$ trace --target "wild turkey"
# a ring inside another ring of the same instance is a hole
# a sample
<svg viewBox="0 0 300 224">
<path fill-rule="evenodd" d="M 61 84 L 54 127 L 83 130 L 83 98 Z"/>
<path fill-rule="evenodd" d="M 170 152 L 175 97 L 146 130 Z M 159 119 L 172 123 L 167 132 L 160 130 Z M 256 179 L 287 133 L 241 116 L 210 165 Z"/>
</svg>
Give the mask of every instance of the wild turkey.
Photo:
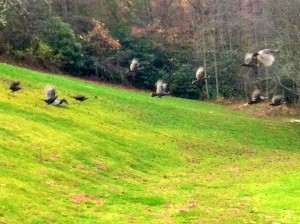
<svg viewBox="0 0 300 224">
<path fill-rule="evenodd" d="M 84 101 L 88 99 L 89 98 L 82 95 L 78 95 L 74 96 L 70 96 L 76 100 L 80 101 Z"/>
<path fill-rule="evenodd" d="M 275 60 L 273 53 L 278 52 L 278 49 L 274 50 L 270 49 L 265 49 L 261 50 L 253 54 L 253 57 L 257 57 L 257 58 L 264 66 L 268 66 L 267 67 L 272 65 Z"/>
<path fill-rule="evenodd" d="M 137 72 L 138 68 L 138 60 L 134 58 L 134 60 L 133 58 L 129 67 L 129 70 L 127 70 L 126 75 L 129 73 L 131 73 L 135 74 Z"/>
<path fill-rule="evenodd" d="M 10 83 L 8 87 L 11 91 L 11 93 L 13 93 L 20 90 L 21 89 L 20 85 L 20 81 L 14 81 L 10 82 Z"/>
<path fill-rule="evenodd" d="M 291 119 L 290 122 L 295 123 L 300 123 L 300 119 Z"/>
<path fill-rule="evenodd" d="M 67 100 L 64 98 L 58 98 L 51 104 L 54 105 L 59 105 L 63 103 L 68 104 Z"/>
<path fill-rule="evenodd" d="M 138 60 L 136 59 L 132 59 L 131 63 L 129 67 L 129 71 L 128 69 L 125 76 L 126 80 L 126 82 L 130 82 L 128 83 L 126 83 L 130 85 L 135 81 L 135 77 L 138 70 Z"/>
<path fill-rule="evenodd" d="M 166 92 L 167 83 L 165 83 L 161 80 L 158 80 L 155 84 L 156 88 L 156 92 L 152 92 L 150 96 L 153 97 L 157 96 L 161 98 L 162 96 L 166 96 L 170 94 L 170 92 Z"/>
<path fill-rule="evenodd" d="M 261 91 L 257 89 L 255 90 L 254 90 L 252 94 L 251 99 L 247 104 L 256 104 L 261 102 L 265 100 L 266 99 L 268 98 L 263 96 L 262 97 Z"/>
<path fill-rule="evenodd" d="M 136 72 L 138 68 L 138 60 L 137 59 L 133 59 L 131 62 L 129 69 L 130 72 Z"/>
<path fill-rule="evenodd" d="M 273 97 L 271 101 L 271 105 L 270 103 L 269 106 L 278 106 L 284 104 L 286 104 L 285 99 L 286 98 L 282 95 L 277 95 L 273 96 Z"/>
<path fill-rule="evenodd" d="M 58 96 L 56 94 L 55 90 L 53 86 L 46 86 L 45 90 L 46 98 L 44 101 L 48 104 L 51 104 L 56 100 Z"/>
<path fill-rule="evenodd" d="M 59 105 L 63 103 L 69 104 L 68 103 L 65 98 L 58 98 L 57 94 L 56 96 L 55 88 L 52 86 L 46 86 L 45 90 L 46 98 L 44 101 L 49 105 L 50 104 L 55 105 Z"/>
<path fill-rule="evenodd" d="M 278 52 L 278 50 L 264 49 L 259 51 L 254 53 L 255 54 L 250 53 L 246 53 L 244 63 L 240 66 L 246 66 L 252 68 L 257 69 L 258 65 L 258 62 L 261 62 L 264 66 L 268 67 L 272 65 L 275 60 L 273 53 Z"/>
<path fill-rule="evenodd" d="M 204 68 L 203 67 L 199 67 L 196 72 L 196 80 L 193 80 L 192 83 L 193 84 L 201 80 L 203 76 Z"/>
<path fill-rule="evenodd" d="M 251 68 L 257 68 L 258 64 L 257 57 L 254 57 L 253 53 L 246 53 L 244 60 L 244 63 L 240 66 L 245 66 Z"/>
</svg>

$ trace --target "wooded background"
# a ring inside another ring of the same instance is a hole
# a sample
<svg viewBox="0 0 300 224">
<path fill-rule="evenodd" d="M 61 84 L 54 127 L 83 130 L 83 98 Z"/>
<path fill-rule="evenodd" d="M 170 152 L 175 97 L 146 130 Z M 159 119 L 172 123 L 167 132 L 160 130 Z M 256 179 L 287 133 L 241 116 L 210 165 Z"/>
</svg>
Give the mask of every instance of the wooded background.
<svg viewBox="0 0 300 224">
<path fill-rule="evenodd" d="M 259 88 L 265 95 L 270 97 L 275 94 L 285 94 L 291 103 L 297 103 L 300 91 L 300 0 L 136 0 L 0 0 L 0 53 L 5 59 L 54 72 L 60 72 L 76 76 L 104 80 L 108 82 L 127 85 L 126 73 L 133 58 L 138 59 L 140 69 L 130 85 L 143 89 L 154 89 L 154 83 L 160 78 L 167 82 L 172 95 L 180 97 L 196 99 L 215 99 L 219 97 L 242 99 L 246 99 L 255 88 Z M 280 49 L 275 55 L 275 63 L 270 67 L 259 66 L 259 74 L 255 75 L 249 68 L 241 67 L 246 53 L 258 51 L 265 48 Z M 199 66 L 204 66 L 206 75 L 210 77 L 207 82 L 207 90 L 204 82 L 192 86 L 191 83 Z"/>
</svg>

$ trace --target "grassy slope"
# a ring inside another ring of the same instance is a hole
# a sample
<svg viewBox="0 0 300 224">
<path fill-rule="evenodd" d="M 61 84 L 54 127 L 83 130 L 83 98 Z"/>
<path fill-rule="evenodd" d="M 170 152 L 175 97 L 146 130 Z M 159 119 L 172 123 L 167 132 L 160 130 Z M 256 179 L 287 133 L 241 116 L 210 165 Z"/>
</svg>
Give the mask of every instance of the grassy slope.
<svg viewBox="0 0 300 224">
<path fill-rule="evenodd" d="M 89 83 L 59 76 L 48 75 L 0 63 L 0 223 L 176 223 L 269 223 L 273 222 L 288 223 L 300 223 L 300 153 L 300 128 L 298 124 L 266 119 L 259 119 L 228 108 L 213 104 L 169 97 L 160 99 L 150 97 L 145 93 L 141 93 Z M 70 105 L 63 107 L 47 106 L 40 99 L 44 97 L 43 89 L 46 84 L 54 84 L 60 97 L 79 93 L 91 96 L 89 100 L 82 103 L 69 99 Z M 14 96 L 8 96 L 7 80 L 16 79 L 21 80 L 23 89 Z"/>
</svg>

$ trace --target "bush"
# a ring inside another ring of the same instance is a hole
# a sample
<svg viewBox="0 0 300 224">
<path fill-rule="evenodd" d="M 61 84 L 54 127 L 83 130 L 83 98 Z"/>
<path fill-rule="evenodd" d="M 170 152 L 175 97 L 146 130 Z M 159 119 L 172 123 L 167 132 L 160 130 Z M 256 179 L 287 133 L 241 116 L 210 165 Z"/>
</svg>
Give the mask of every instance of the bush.
<svg viewBox="0 0 300 224">
<path fill-rule="evenodd" d="M 149 89 L 153 89 L 153 87 L 156 81 L 167 73 L 170 73 L 172 66 L 165 53 L 163 50 L 157 47 L 147 38 L 143 36 L 137 36 L 129 35 L 119 40 L 121 44 L 124 52 L 123 57 L 120 62 L 122 66 L 128 68 L 131 61 L 134 58 L 138 59 L 139 63 L 139 70 L 136 75 L 136 78 L 133 85 L 139 88 Z"/>
<path fill-rule="evenodd" d="M 82 56 L 83 58 L 82 52 L 82 48 L 80 43 L 76 41 L 74 32 L 69 24 L 62 22 L 61 18 L 57 17 L 52 17 L 44 21 L 44 33 L 43 37 L 45 42 L 50 46 L 54 53 L 57 57 L 61 58 L 62 62 L 62 67 L 64 71 L 70 74 L 75 75 L 79 75 L 80 70 L 83 65 Z"/>
<path fill-rule="evenodd" d="M 42 42 L 40 42 L 35 45 L 23 50 L 11 50 L 10 55 L 15 61 L 24 62 L 31 65 L 54 71 L 57 71 L 60 67 L 60 59 L 59 57 L 54 55 L 52 49 L 46 44 Z"/>
<path fill-rule="evenodd" d="M 198 99 L 203 99 L 204 97 L 203 92 L 204 86 L 204 82 L 199 83 L 192 85 L 191 83 L 195 76 L 195 71 L 197 70 L 190 65 L 188 64 L 182 64 L 182 65 L 177 68 L 177 69 L 172 75 L 169 80 L 169 87 L 172 95 L 179 97 L 185 98 Z"/>
<path fill-rule="evenodd" d="M 43 66 L 43 68 L 52 70 L 54 68 L 52 67 L 60 68 L 61 66 L 61 61 L 58 55 L 54 55 L 53 50 L 46 44 L 42 42 L 39 42 L 33 50 L 32 52 L 32 56 L 39 64 L 39 65 Z"/>
</svg>

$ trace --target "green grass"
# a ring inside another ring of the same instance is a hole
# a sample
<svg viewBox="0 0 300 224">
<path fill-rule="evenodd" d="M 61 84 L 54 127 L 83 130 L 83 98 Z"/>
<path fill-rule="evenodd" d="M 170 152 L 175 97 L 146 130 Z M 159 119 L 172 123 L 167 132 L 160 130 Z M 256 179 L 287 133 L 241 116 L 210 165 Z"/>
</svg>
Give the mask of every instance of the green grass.
<svg viewBox="0 0 300 224">
<path fill-rule="evenodd" d="M 286 122 L 281 120 L 257 118 L 238 111 L 215 104 L 169 97 L 161 98 L 149 98 L 149 93 L 132 91 L 28 70 L 0 63 L 0 223 L 208 223 L 300 223 L 300 140 L 300 124 Z M 43 89 L 48 83 L 55 86 L 59 95 L 68 99 L 70 104 L 62 107 L 49 106 L 39 99 L 44 99 Z M 10 97 L 6 88 L 8 80 L 20 80 L 23 89 Z M 78 93 L 86 95 L 91 98 L 84 102 L 73 101 L 69 96 Z"/>
</svg>

